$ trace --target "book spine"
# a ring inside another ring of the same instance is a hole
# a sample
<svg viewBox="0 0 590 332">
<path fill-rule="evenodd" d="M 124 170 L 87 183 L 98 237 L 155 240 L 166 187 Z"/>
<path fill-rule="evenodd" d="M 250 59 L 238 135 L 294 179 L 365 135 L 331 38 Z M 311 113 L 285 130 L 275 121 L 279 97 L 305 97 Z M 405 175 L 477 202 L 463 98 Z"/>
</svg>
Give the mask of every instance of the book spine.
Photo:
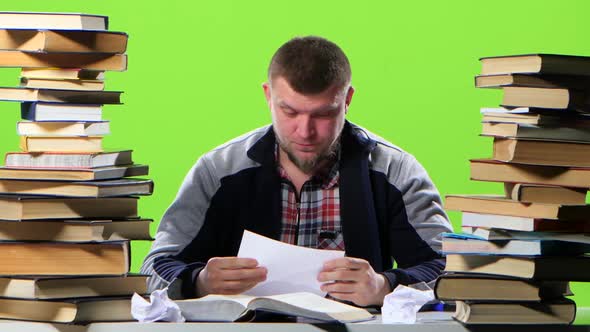
<svg viewBox="0 0 590 332">
<path fill-rule="evenodd" d="M 22 102 L 21 105 L 21 117 L 24 121 L 25 120 L 35 121 L 36 115 L 36 103 L 26 102 Z"/>
</svg>

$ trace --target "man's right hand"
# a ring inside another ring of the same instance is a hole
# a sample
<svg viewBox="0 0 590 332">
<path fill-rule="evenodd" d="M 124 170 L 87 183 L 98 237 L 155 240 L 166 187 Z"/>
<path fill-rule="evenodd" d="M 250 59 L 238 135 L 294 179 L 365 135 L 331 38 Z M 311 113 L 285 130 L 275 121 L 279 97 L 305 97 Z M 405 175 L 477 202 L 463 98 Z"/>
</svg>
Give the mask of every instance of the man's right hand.
<svg viewBox="0 0 590 332">
<path fill-rule="evenodd" d="M 260 282 L 266 280 L 267 272 L 267 268 L 258 266 L 258 262 L 254 259 L 250 258 L 226 257 L 214 257 L 209 260 L 204 268 L 199 274 L 196 281 L 196 288 L 198 296 L 204 296 L 208 294 L 240 294 L 252 288 Z"/>
</svg>

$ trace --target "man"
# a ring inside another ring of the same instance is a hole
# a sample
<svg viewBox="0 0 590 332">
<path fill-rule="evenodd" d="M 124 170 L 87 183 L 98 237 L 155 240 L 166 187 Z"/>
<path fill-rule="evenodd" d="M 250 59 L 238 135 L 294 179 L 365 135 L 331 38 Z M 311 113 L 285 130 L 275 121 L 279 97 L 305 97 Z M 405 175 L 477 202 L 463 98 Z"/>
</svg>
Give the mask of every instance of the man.
<svg viewBox="0 0 590 332">
<path fill-rule="evenodd" d="M 281 47 L 272 58 L 263 90 L 271 112 L 272 125 L 252 131 L 225 144 L 202 156 L 186 177 L 175 200 L 163 217 L 151 251 L 146 258 L 141 272 L 150 274 L 150 289 L 169 287 L 170 297 L 197 297 L 212 293 L 235 294 L 246 291 L 265 279 L 267 270 L 253 258 L 236 258 L 242 234 L 245 229 L 285 242 L 309 247 L 345 250 L 346 257 L 326 262 L 318 277 L 324 291 L 334 298 L 362 306 L 382 304 L 384 296 L 397 285 L 434 280 L 444 268 L 444 261 L 440 255 L 440 233 L 451 230 L 437 191 L 423 168 L 412 156 L 384 140 L 344 120 L 354 93 L 348 59 L 338 46 L 321 37 L 293 38 Z M 392 268 L 395 259 L 398 268 Z"/>
</svg>

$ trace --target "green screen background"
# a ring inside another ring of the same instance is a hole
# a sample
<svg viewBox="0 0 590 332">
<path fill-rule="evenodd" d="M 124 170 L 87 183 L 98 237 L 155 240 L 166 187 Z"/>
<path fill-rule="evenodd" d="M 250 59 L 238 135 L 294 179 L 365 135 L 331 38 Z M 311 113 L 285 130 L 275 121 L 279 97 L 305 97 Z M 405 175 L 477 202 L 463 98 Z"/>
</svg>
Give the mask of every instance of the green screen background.
<svg viewBox="0 0 590 332">
<path fill-rule="evenodd" d="M 128 49 L 129 67 L 126 72 L 108 72 L 106 78 L 107 90 L 123 90 L 123 106 L 105 106 L 105 118 L 111 120 L 112 135 L 106 138 L 105 147 L 133 149 L 136 162 L 150 165 L 150 176 L 156 184 L 154 196 L 140 199 L 140 215 L 158 221 L 173 199 L 184 176 L 199 156 L 214 147 L 248 130 L 267 124 L 270 119 L 261 88 L 269 59 L 280 45 L 293 36 L 313 34 L 323 36 L 339 44 L 348 55 L 352 65 L 355 94 L 347 119 L 366 127 L 415 155 L 428 171 L 442 195 L 462 193 L 503 193 L 501 184 L 469 181 L 468 158 L 491 156 L 491 139 L 480 137 L 480 107 L 496 107 L 500 102 L 500 91 L 474 89 L 473 78 L 480 70 L 478 59 L 483 56 L 531 53 L 554 53 L 590 55 L 590 46 L 588 42 L 590 1 L 497 0 L 493 1 L 308 1 L 196 1 L 52 0 L 31 0 L 27 1 L 2 1 L 1 11 L 77 12 L 110 16 L 110 30 L 127 32 L 130 36 Z M 14 127 L 19 118 L 19 103 L 2 102 L 0 106 L 0 153 L 18 150 L 18 139 Z M 132 270 L 138 270 L 151 243 L 139 241 L 133 244 Z M 574 283 L 572 287 L 579 306 L 590 306 L 590 284 Z M 17 86 L 19 69 L 0 69 L 0 86 Z M 455 229 L 459 229 L 460 217 L 459 213 L 449 213 Z"/>
</svg>

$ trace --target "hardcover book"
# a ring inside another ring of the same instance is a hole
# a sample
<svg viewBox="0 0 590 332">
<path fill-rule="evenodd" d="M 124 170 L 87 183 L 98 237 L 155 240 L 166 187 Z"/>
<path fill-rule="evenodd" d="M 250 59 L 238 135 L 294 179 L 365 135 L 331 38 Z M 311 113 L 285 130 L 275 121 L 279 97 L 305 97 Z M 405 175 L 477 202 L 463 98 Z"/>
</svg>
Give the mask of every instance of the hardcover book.
<svg viewBox="0 0 590 332">
<path fill-rule="evenodd" d="M 13 319 L 29 321 L 64 323 L 105 322 L 128 321 L 136 321 L 131 315 L 131 301 L 129 297 L 125 298 L 116 297 L 112 298 L 93 298 L 62 301 L 54 300 L 50 301 L 11 299 L 0 299 L 0 306 L 4 309 L 0 313 L 0 318 L 5 319 Z"/>
<path fill-rule="evenodd" d="M 435 294 L 438 299 L 445 300 L 476 300 L 499 301 L 505 302 L 512 301 L 540 301 L 544 299 L 557 299 L 567 295 L 572 295 L 570 290 L 568 281 L 537 281 L 519 278 L 480 274 L 470 274 L 453 273 L 449 274 L 444 274 L 437 279 L 434 289 Z"/>
<path fill-rule="evenodd" d="M 0 195 L 0 219 L 7 220 L 61 219 L 72 218 L 122 218 L 137 217 L 137 198 L 133 197 L 101 198 L 53 198 L 41 196 L 30 196 Z"/>
<path fill-rule="evenodd" d="M 536 302 L 523 302 L 503 303 L 479 301 L 456 301 L 456 311 L 453 317 L 457 320 L 466 324 L 525 324 L 529 325 L 544 324 L 550 324 L 569 325 L 574 321 L 576 310 L 575 302 L 566 298 L 559 300 Z"/>
<path fill-rule="evenodd" d="M 255 310 L 267 311 L 292 316 L 302 317 L 324 321 L 345 323 L 370 320 L 374 317 L 367 310 L 331 300 L 312 293 L 290 293 L 270 296 L 257 297 L 245 295 L 209 295 L 202 298 L 176 301 L 187 321 L 210 321 L 229 322 L 236 321 Z"/>
<path fill-rule="evenodd" d="M 471 175 L 472 180 L 503 182 L 512 182 L 572 187 L 577 188 L 590 188 L 590 168 L 586 167 L 573 167 L 545 166 L 509 163 L 488 159 L 473 159 L 470 161 Z"/>
<path fill-rule="evenodd" d="M 136 178 L 124 178 L 122 179 L 95 181 L 58 181 L 22 180 L 0 179 L 0 194 L 35 195 L 51 196 L 70 197 L 111 197 L 137 195 L 151 195 L 153 191 L 153 180 Z"/>
<path fill-rule="evenodd" d="M 487 75 L 498 74 L 524 73 L 539 74 L 581 75 L 590 75 L 590 57 L 553 54 L 525 54 L 523 55 L 497 56 L 493 57 L 484 57 L 480 59 L 482 66 L 481 74 Z"/>
<path fill-rule="evenodd" d="M 449 272 L 472 273 L 490 274 L 530 279 L 552 281 L 590 281 L 590 257 L 586 256 L 557 256 L 535 257 L 522 257 L 487 255 L 474 255 L 450 254 L 446 256 L 447 262 L 445 271 Z"/>
<path fill-rule="evenodd" d="M 0 29 L 0 49 L 39 52 L 65 52 L 82 53 L 86 52 L 103 53 L 124 53 L 126 49 L 128 36 L 124 33 L 119 32 L 72 30 L 68 31 L 60 30 L 7 29 Z M 4 22 L 0 21 L 0 25 Z"/>
<path fill-rule="evenodd" d="M 127 68 L 127 54 L 97 53 L 67 53 L 67 57 L 62 53 L 48 53 L 0 50 L 0 67 L 36 68 L 45 69 L 57 67 L 58 68 L 78 68 L 83 70 L 102 71 L 125 71 Z"/>
<path fill-rule="evenodd" d="M 115 179 L 134 176 L 147 176 L 150 168 L 146 165 L 132 164 L 134 165 L 127 165 L 108 167 L 86 168 L 18 168 L 0 167 L 0 179 L 10 179 L 53 180 L 100 180 Z"/>
<path fill-rule="evenodd" d="M 0 28 L 9 29 L 48 29 L 81 30 L 108 30 L 108 17 L 101 15 L 95 15 L 76 13 L 58 13 L 36 12 L 0 12 Z"/>
<path fill-rule="evenodd" d="M 68 242 L 97 242 L 127 240 L 150 240 L 154 239 L 150 235 L 150 229 L 151 219 L 130 219 L 123 219 L 107 220 L 103 219 L 89 220 L 70 220 L 66 219 L 48 220 L 18 221 L 0 221 L 0 241 L 45 241 Z M 39 232 L 40 228 L 44 232 Z"/>
<path fill-rule="evenodd" d="M 148 275 L 129 274 L 120 276 L 72 276 L 50 277 L 18 276 L 20 277 L 0 277 L 0 297 L 36 300 L 77 298 L 94 297 L 131 296 L 134 292 L 144 296 L 147 292 L 147 288 L 146 284 Z"/>
<path fill-rule="evenodd" d="M 129 245 L 127 241 L 95 243 L 72 243 L 50 242 L 11 242 L 0 242 L 0 251 L 7 253 L 0 262 L 0 275 L 9 276 L 37 275 L 54 276 L 61 276 L 68 275 L 72 276 L 93 275 L 122 275 L 129 272 Z"/>
</svg>

